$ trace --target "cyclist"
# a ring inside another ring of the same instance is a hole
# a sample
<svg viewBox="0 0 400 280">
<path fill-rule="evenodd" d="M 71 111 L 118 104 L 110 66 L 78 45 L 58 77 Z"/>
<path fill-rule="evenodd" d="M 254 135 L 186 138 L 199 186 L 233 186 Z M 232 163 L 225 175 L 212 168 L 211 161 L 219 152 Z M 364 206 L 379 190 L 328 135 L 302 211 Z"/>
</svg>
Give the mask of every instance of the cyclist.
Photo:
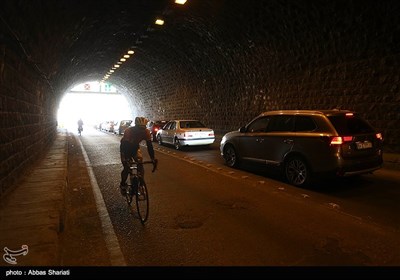
<svg viewBox="0 0 400 280">
<path fill-rule="evenodd" d="M 82 130 L 83 132 L 83 122 L 81 118 L 80 118 L 77 123 L 78 125 L 78 132 L 80 135 Z"/>
<path fill-rule="evenodd" d="M 126 181 L 130 170 L 129 163 L 129 159 L 133 157 L 135 161 L 139 163 L 143 161 L 143 157 L 140 148 L 139 143 L 144 140 L 146 141 L 147 149 L 149 155 L 155 166 L 156 162 L 155 155 L 151 139 L 150 131 L 146 127 L 148 119 L 141 117 L 135 117 L 135 126 L 126 128 L 120 142 L 120 151 L 121 161 L 123 165 L 123 169 L 121 173 L 121 179 L 120 188 L 121 194 L 125 196 L 126 192 Z M 138 164 L 138 172 L 144 179 L 144 169 L 142 164 Z"/>
</svg>

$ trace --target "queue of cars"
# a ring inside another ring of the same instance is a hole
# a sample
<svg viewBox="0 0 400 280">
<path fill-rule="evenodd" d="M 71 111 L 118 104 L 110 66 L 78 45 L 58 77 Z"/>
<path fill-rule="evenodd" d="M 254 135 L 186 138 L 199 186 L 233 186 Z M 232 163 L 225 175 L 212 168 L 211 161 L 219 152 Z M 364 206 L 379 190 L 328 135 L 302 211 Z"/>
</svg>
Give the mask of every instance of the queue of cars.
<svg viewBox="0 0 400 280">
<path fill-rule="evenodd" d="M 178 151 L 181 147 L 188 146 L 211 145 L 215 140 L 214 131 L 210 128 L 206 127 L 204 124 L 197 120 L 175 120 L 171 121 L 159 120 L 152 120 L 147 123 L 147 128 L 150 132 L 153 141 L 158 141 L 159 145 L 166 144 L 172 144 Z M 124 120 L 120 121 L 108 121 L 104 122 L 100 125 L 100 129 L 108 132 L 112 132 L 119 135 L 123 134 L 125 129 L 134 124 L 133 120 Z"/>
<path fill-rule="evenodd" d="M 353 176 L 372 172 L 382 167 L 383 155 L 382 151 L 383 141 L 382 134 L 378 132 L 366 121 L 355 112 L 346 110 L 281 110 L 264 112 L 236 131 L 229 132 L 224 135 L 220 143 L 220 152 L 227 166 L 237 168 L 243 163 L 251 162 L 263 165 L 268 169 L 277 167 L 289 183 L 296 186 L 307 186 L 314 178 L 332 175 L 342 177 Z M 178 150 L 185 146 L 205 146 L 213 144 L 215 140 L 214 130 L 206 126 L 198 120 L 171 120 L 169 121 L 151 121 L 146 125 L 152 136 L 153 141 L 158 141 L 159 145 L 170 144 Z"/>
</svg>

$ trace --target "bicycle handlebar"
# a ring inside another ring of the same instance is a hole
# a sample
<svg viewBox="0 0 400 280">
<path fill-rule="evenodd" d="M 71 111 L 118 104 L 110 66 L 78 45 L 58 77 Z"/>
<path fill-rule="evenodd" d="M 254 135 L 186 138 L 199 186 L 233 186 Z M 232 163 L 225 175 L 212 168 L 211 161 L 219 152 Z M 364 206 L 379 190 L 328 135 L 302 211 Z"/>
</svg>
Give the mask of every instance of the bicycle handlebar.
<svg viewBox="0 0 400 280">
<path fill-rule="evenodd" d="M 153 161 L 144 161 L 140 163 L 133 161 L 130 162 L 131 165 L 146 164 L 153 164 L 153 167 L 152 172 L 156 172 L 155 171 L 157 168 L 158 164 L 158 160 L 156 159 Z"/>
</svg>

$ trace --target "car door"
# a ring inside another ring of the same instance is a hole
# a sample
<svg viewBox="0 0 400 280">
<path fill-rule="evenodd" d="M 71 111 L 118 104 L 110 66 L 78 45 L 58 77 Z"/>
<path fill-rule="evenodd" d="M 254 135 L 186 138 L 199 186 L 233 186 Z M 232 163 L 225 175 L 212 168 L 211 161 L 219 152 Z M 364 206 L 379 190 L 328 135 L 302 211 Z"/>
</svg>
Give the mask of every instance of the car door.
<svg viewBox="0 0 400 280">
<path fill-rule="evenodd" d="M 239 151 L 240 157 L 244 160 L 256 162 L 260 162 L 265 163 L 264 153 L 263 148 L 264 150 L 264 143 L 266 135 L 266 129 L 271 118 L 270 116 L 262 116 L 249 123 L 246 127 L 246 131 L 241 135 L 239 145 Z"/>
<path fill-rule="evenodd" d="M 312 116 L 302 115 L 296 115 L 295 120 L 295 133 L 296 135 L 293 150 L 305 158 L 313 170 L 316 167 L 326 166 L 326 162 L 330 157 L 331 150 L 325 139 L 321 137 L 321 133 L 318 132 L 318 127 Z"/>
<path fill-rule="evenodd" d="M 295 138 L 294 127 L 295 119 L 295 115 L 274 115 L 271 119 L 267 127 L 266 132 L 263 138 L 262 144 L 260 147 L 262 150 L 262 154 L 267 164 L 276 165 L 280 165 L 283 161 L 286 154 L 292 150 L 294 144 Z"/>
<path fill-rule="evenodd" d="M 168 136 L 170 128 L 173 122 L 171 121 L 167 123 L 162 129 L 159 133 L 159 134 L 161 138 L 162 142 L 167 143 L 171 143 L 169 142 L 169 138 Z"/>
<path fill-rule="evenodd" d="M 176 130 L 177 122 L 175 121 L 171 121 L 171 125 L 170 123 L 169 127 L 166 132 L 166 138 L 165 138 L 167 143 L 173 144 L 174 143 L 174 139 Z"/>
</svg>

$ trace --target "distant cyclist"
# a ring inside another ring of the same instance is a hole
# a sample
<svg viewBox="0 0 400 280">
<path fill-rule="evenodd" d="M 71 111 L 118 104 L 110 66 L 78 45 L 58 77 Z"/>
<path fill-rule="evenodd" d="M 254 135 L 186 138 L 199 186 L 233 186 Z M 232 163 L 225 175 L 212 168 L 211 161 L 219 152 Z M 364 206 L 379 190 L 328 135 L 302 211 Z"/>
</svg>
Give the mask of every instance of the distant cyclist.
<svg viewBox="0 0 400 280">
<path fill-rule="evenodd" d="M 81 118 L 78 120 L 78 132 L 80 136 L 81 134 L 81 133 L 83 130 L 83 122 Z"/>
<path fill-rule="evenodd" d="M 129 172 L 130 168 L 129 163 L 130 158 L 134 158 L 135 162 L 139 163 L 143 161 L 143 157 L 139 145 L 141 141 L 145 140 L 146 142 L 148 154 L 153 162 L 153 166 L 158 161 L 155 159 L 155 155 L 151 139 L 150 132 L 146 127 L 148 119 L 141 117 L 135 117 L 135 126 L 125 129 L 123 137 L 121 138 L 120 147 L 120 151 L 121 161 L 123 165 L 123 169 L 121 173 L 121 179 L 120 188 L 121 194 L 125 196 L 127 187 L 126 182 Z M 138 172 L 144 178 L 144 169 L 142 164 L 138 164 Z"/>
</svg>

